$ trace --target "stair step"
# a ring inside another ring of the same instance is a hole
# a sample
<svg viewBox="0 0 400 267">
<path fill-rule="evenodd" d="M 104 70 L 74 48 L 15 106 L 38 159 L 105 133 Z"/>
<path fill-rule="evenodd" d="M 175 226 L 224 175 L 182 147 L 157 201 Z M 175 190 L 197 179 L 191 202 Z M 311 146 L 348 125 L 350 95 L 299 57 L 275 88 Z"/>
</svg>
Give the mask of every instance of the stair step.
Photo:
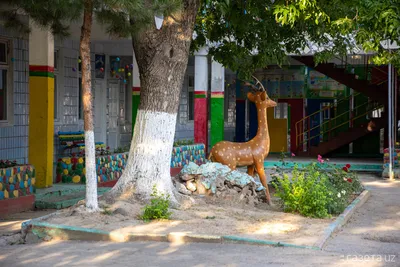
<svg viewBox="0 0 400 267">
<path fill-rule="evenodd" d="M 86 193 L 84 188 L 80 190 L 73 190 L 69 189 L 53 191 L 36 196 L 35 207 L 38 209 L 61 209 L 69 207 L 74 205 L 81 200 L 85 199 Z M 112 189 L 110 188 L 102 187 L 98 189 L 98 194 L 99 196 Z"/>
</svg>

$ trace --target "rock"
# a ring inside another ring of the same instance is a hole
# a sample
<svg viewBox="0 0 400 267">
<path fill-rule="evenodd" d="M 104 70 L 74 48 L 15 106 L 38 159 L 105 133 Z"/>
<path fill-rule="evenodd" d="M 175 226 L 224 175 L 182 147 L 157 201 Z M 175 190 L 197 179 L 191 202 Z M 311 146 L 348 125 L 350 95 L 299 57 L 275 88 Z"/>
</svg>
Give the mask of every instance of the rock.
<svg viewBox="0 0 400 267">
<path fill-rule="evenodd" d="M 192 182 L 194 181 L 187 181 L 186 184 L 186 188 L 192 192 L 196 191 L 196 185 Z"/>
<path fill-rule="evenodd" d="M 196 176 L 196 175 L 185 173 L 181 175 L 180 178 L 182 181 L 187 181 L 194 180 Z"/>
<path fill-rule="evenodd" d="M 196 193 L 201 195 L 205 195 L 209 193 L 206 191 L 208 191 L 206 187 L 201 180 L 202 179 L 196 179 Z"/>
<path fill-rule="evenodd" d="M 185 165 L 181 171 L 181 174 L 197 174 L 199 167 L 198 165 L 193 162 L 189 162 L 189 164 Z"/>
<path fill-rule="evenodd" d="M 124 209 L 122 208 L 118 208 L 114 210 L 113 213 L 114 214 L 119 214 L 123 216 L 128 216 L 128 212 Z"/>
<path fill-rule="evenodd" d="M 191 195 L 192 193 L 192 191 L 188 190 L 185 185 L 181 184 L 182 183 L 177 182 L 175 186 L 179 193 L 186 195 Z"/>
</svg>

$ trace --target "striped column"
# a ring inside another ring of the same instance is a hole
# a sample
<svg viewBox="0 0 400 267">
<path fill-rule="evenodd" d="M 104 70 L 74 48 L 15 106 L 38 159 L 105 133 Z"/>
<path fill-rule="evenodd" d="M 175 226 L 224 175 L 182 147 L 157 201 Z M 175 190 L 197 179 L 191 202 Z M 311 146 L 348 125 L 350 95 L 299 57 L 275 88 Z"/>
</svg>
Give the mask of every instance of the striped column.
<svg viewBox="0 0 400 267">
<path fill-rule="evenodd" d="M 53 185 L 53 161 L 54 139 L 54 41 L 52 35 L 48 32 L 31 25 L 32 31 L 30 35 L 29 46 L 29 104 L 29 163 L 35 166 L 36 172 L 36 186 L 40 188 L 49 187 Z"/>
<path fill-rule="evenodd" d="M 212 74 L 211 81 L 211 132 L 210 130 L 211 138 L 211 147 L 215 145 L 218 142 L 224 140 L 224 82 L 225 78 L 224 73 L 224 67 L 219 63 L 213 60 L 211 64 L 211 70 Z"/>
<path fill-rule="evenodd" d="M 246 132 L 246 123 L 245 118 L 246 110 L 245 97 L 242 92 L 241 87 L 241 83 L 239 79 L 236 79 L 236 121 L 235 134 L 236 136 L 235 141 L 238 142 L 245 142 Z"/>
<path fill-rule="evenodd" d="M 132 135 L 133 135 L 138 109 L 140 102 L 140 79 L 138 67 L 136 60 L 135 55 L 133 55 L 132 72 Z"/>
<path fill-rule="evenodd" d="M 195 54 L 195 69 L 194 104 L 194 139 L 196 143 L 201 143 L 205 144 L 206 151 L 208 149 L 208 125 L 207 102 L 208 80 L 208 66 L 207 53 L 206 49 L 202 49 Z"/>
</svg>

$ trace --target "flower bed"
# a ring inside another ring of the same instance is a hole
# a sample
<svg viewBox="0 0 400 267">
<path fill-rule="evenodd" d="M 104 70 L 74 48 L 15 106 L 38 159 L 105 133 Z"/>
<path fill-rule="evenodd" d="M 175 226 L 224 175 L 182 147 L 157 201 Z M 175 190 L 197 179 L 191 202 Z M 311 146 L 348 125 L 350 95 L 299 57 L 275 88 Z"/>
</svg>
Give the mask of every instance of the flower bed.
<svg viewBox="0 0 400 267">
<path fill-rule="evenodd" d="M 205 145 L 203 144 L 194 144 L 192 145 L 186 145 L 174 147 L 172 152 L 171 163 L 171 168 L 175 168 L 182 167 L 186 165 L 190 162 L 194 162 L 198 165 L 204 164 L 206 162 L 205 153 Z"/>
<path fill-rule="evenodd" d="M 0 200 L 12 198 L 16 198 L 24 196 L 32 195 L 35 191 L 35 170 L 33 166 L 29 165 L 14 165 L 13 163 L 13 167 L 0 168 Z"/>
<path fill-rule="evenodd" d="M 320 156 L 318 156 L 318 163 L 313 163 L 300 170 L 296 165 L 290 174 L 278 169 L 278 173 L 272 176 L 272 184 L 276 192 L 276 196 L 280 198 L 284 211 L 298 213 L 304 216 L 322 218 L 328 217 L 342 213 L 347 206 L 363 191 L 363 187 L 358 179 L 357 174 L 351 171 L 351 165 L 347 164 L 342 166 L 338 166 L 330 164 Z"/>
<path fill-rule="evenodd" d="M 73 156 L 71 157 L 65 157 L 58 160 L 56 171 L 57 175 L 57 182 L 68 183 L 85 183 L 86 179 L 85 158 L 80 156 Z M 122 171 L 124 170 L 128 156 L 128 153 L 121 153 L 112 155 L 98 156 L 96 158 L 96 172 L 98 176 L 98 182 L 105 182 L 117 179 L 122 175 Z"/>
</svg>

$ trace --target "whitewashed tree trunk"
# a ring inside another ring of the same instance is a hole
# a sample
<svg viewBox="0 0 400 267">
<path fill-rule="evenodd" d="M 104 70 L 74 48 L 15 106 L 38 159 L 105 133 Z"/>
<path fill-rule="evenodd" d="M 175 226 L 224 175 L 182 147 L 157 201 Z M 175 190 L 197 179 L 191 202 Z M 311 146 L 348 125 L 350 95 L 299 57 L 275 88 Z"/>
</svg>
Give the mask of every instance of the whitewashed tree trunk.
<svg viewBox="0 0 400 267">
<path fill-rule="evenodd" d="M 148 27 L 138 33 L 132 35 L 132 42 L 139 69 L 141 86 L 141 99 L 134 129 L 134 134 L 125 171 L 117 183 L 107 196 L 114 200 L 119 198 L 125 199 L 135 196 L 139 196 L 143 199 L 149 198 L 152 192 L 152 185 L 156 185 L 159 192 L 171 195 L 171 200 L 176 203 L 181 199 L 174 193 L 172 181 L 170 175 L 170 165 L 180 94 L 187 65 L 190 47 L 196 15 L 198 10 L 199 0 L 184 0 L 182 10 L 177 12 L 174 16 L 165 18 L 161 29 L 157 30 L 155 26 Z"/>
<path fill-rule="evenodd" d="M 134 191 L 137 196 L 144 199 L 148 198 L 154 185 L 156 185 L 157 191 L 170 195 L 172 201 L 176 201 L 173 192 L 173 187 L 170 177 L 170 170 L 171 154 L 175 132 L 176 118 L 176 114 L 170 114 L 162 112 L 139 110 L 137 116 L 131 148 L 129 154 L 129 160 L 122 176 L 117 183 L 114 189 L 120 192 L 124 192 L 130 194 Z"/>
<path fill-rule="evenodd" d="M 86 190 L 86 207 L 89 212 L 93 212 L 98 210 L 97 183 L 95 156 L 95 149 L 92 104 L 93 100 L 92 96 L 91 71 L 90 46 L 90 40 L 92 24 L 93 6 L 92 0 L 84 0 L 84 13 L 83 24 L 81 30 L 80 47 L 80 51 L 82 63 L 82 90 L 84 117 L 85 145 Z"/>
</svg>

